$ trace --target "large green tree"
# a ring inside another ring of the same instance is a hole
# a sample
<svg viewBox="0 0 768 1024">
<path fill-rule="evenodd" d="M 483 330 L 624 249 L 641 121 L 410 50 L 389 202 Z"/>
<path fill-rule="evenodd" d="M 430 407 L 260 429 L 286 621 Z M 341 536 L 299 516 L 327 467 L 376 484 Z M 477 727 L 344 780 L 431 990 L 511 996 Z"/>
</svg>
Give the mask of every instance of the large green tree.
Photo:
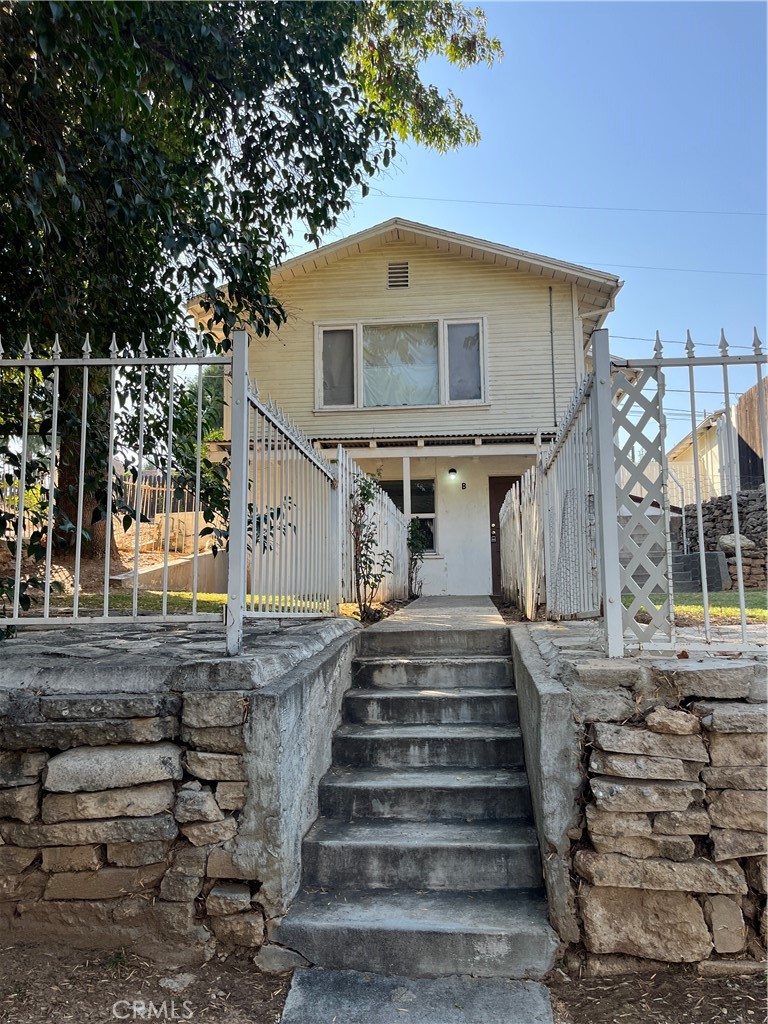
<svg viewBox="0 0 768 1024">
<path fill-rule="evenodd" d="M 211 2 L 104 0 L 96 3 L 1 0 L 0 7 L 0 277 L 5 337 L 11 342 L 31 330 L 38 344 L 58 333 L 70 344 L 89 330 L 97 347 L 115 330 L 123 341 L 138 345 L 138 334 L 178 327 L 185 298 L 207 292 L 212 317 L 228 333 L 237 317 L 249 316 L 264 331 L 282 321 L 280 305 L 269 293 L 269 267 L 285 255 L 295 229 L 317 243 L 381 167 L 390 164 L 397 140 L 410 137 L 441 150 L 477 140 L 477 127 L 456 98 L 421 82 L 424 60 L 438 54 L 461 67 L 495 59 L 500 46 L 486 35 L 484 16 L 457 3 L 336 0 L 332 2 Z"/>
<path fill-rule="evenodd" d="M 441 150 L 477 141 L 477 126 L 451 92 L 443 94 L 422 80 L 424 61 L 439 55 L 460 68 L 497 59 L 500 44 L 487 35 L 484 14 L 450 1 L 338 0 L 331 2 L 245 2 L 0 0 L 0 289 L 5 353 L 18 353 L 28 332 L 36 352 L 46 351 L 58 333 L 65 356 L 77 354 L 88 331 L 93 354 L 105 354 L 114 331 L 122 350 L 136 352 L 143 331 L 149 354 L 192 349 L 185 304 L 192 295 L 204 295 L 205 328 L 227 339 L 236 321 L 249 320 L 258 332 L 270 332 L 284 320 L 284 311 L 270 291 L 270 267 L 286 256 L 295 232 L 318 244 L 407 137 Z M 59 492 L 56 496 L 59 542 L 72 543 L 82 388 L 80 376 L 63 368 L 59 375 Z M 103 516 L 109 475 L 105 470 L 104 374 L 90 374 L 87 530 Z M 0 435 L 19 433 L 19 374 L 12 370 L 0 378 Z M 44 412 L 51 382 L 38 378 L 32 400 L 41 408 L 37 431 L 49 443 L 50 422 Z M 147 439 L 162 461 L 162 423 L 148 407 Z M 137 385 L 128 374 L 124 385 L 135 409 Z M 162 386 L 162 375 L 150 375 L 149 390 Z"/>
</svg>

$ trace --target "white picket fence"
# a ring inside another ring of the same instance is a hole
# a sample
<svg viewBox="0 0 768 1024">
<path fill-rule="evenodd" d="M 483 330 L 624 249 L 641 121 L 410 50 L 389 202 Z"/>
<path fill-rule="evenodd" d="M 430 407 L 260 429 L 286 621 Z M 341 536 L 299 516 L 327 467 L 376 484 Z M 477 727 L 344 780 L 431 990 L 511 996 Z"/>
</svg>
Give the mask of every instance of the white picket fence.
<svg viewBox="0 0 768 1024">
<path fill-rule="evenodd" d="M 754 368 L 757 389 L 758 428 L 764 465 L 768 449 L 762 375 L 767 361 L 757 334 L 749 355 L 734 354 L 722 334 L 718 355 L 698 355 L 689 335 L 684 357 L 666 357 L 658 335 L 652 359 L 614 359 L 610 356 L 608 331 L 599 329 L 592 336 L 593 370 L 579 386 L 552 442 L 507 496 L 501 516 L 502 588 L 530 619 L 542 605 L 549 618 L 602 617 L 606 653 L 620 657 L 627 646 L 670 647 L 676 640 L 670 507 L 682 487 L 666 463 L 665 370 L 687 370 L 693 450 L 693 483 L 697 509 L 697 542 L 702 595 L 704 643 L 713 642 L 701 506 L 703 489 L 697 447 L 696 373 L 715 366 L 721 373 L 725 408 L 730 408 L 730 370 Z M 749 644 L 739 519 L 737 439 L 732 430 L 726 431 L 728 488 L 731 497 L 740 628 L 736 645 Z"/>
</svg>

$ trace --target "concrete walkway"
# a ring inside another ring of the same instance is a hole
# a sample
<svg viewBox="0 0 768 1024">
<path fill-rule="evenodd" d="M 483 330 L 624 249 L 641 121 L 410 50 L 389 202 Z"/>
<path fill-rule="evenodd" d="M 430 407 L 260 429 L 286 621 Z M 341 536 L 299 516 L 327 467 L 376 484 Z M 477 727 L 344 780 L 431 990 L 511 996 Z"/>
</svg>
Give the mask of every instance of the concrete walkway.
<svg viewBox="0 0 768 1024">
<path fill-rule="evenodd" d="M 280 1024 L 437 1024 L 552 1024 L 553 1019 L 549 991 L 539 983 L 461 977 L 413 980 L 401 977 L 389 977 L 352 971 L 298 970 L 294 975 Z"/>
<path fill-rule="evenodd" d="M 448 631 L 485 629 L 503 627 L 504 621 L 488 596 L 443 596 L 439 597 L 421 597 L 393 615 L 369 628 L 371 632 L 442 630 Z"/>
</svg>

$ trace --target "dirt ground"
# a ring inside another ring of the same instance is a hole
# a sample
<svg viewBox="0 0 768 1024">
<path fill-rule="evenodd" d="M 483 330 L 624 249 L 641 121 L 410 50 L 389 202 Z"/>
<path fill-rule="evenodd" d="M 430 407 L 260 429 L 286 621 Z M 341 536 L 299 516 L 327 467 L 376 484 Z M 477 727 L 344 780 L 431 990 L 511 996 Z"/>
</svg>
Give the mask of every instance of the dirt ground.
<svg viewBox="0 0 768 1024">
<path fill-rule="evenodd" d="M 215 957 L 202 967 L 172 970 L 149 963 L 134 955 L 54 951 L 41 947 L 0 948 L 0 1023 L 5 1024 L 61 1024 L 67 1023 L 112 1024 L 118 1020 L 144 1020 L 209 1021 L 224 1024 L 278 1024 L 290 982 L 290 975 L 261 975 L 248 955 L 235 953 L 222 960 Z"/>
<path fill-rule="evenodd" d="M 177 970 L 162 969 L 134 955 L 54 951 L 40 947 L 0 948 L 0 1024 L 62 1024 L 67 1021 L 103 1024 L 117 1020 L 182 1020 L 219 1022 L 223 1024 L 278 1024 L 291 976 L 259 974 L 247 953 L 235 953 L 224 959 L 215 958 L 203 967 Z M 702 978 L 690 971 L 645 976 L 569 981 L 563 974 L 549 984 L 553 1002 L 555 1024 L 766 1024 L 766 981 L 758 977 Z M 526 1024 L 530 1022 L 503 1020 L 487 1024 Z"/>
<path fill-rule="evenodd" d="M 550 983 L 555 1024 L 764 1024 L 768 1019 L 765 977 L 754 976 L 742 977 L 702 978 L 691 970 L 661 974 L 627 977 L 569 980 L 564 976 Z"/>
</svg>

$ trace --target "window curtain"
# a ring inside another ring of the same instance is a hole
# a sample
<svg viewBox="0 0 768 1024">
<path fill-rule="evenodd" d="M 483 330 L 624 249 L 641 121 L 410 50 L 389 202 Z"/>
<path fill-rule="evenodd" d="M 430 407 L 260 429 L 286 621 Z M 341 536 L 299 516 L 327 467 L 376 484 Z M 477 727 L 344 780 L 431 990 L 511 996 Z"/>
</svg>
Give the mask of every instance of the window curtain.
<svg viewBox="0 0 768 1024">
<path fill-rule="evenodd" d="M 438 328 L 436 322 L 386 325 L 368 325 L 363 328 L 363 359 L 364 403 L 365 407 L 388 406 L 435 405 L 439 402 L 438 352 Z"/>
</svg>

